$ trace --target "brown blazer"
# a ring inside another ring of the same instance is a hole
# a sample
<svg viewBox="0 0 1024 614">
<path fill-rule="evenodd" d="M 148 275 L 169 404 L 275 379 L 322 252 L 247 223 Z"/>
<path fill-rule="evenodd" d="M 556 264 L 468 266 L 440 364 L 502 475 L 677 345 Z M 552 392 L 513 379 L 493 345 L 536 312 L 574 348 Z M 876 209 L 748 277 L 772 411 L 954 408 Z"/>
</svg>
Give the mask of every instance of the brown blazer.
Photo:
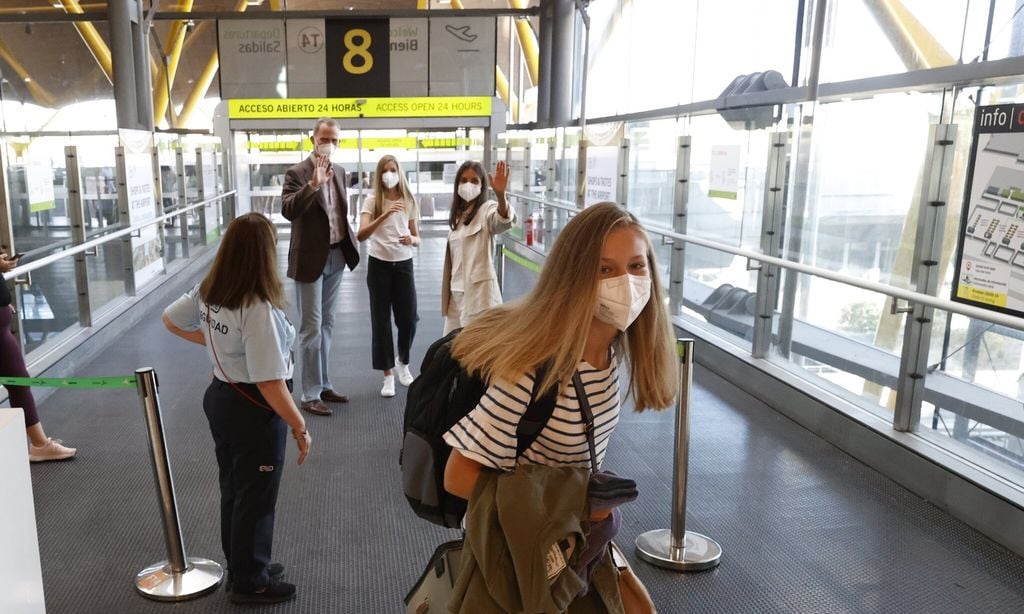
<svg viewBox="0 0 1024 614">
<path fill-rule="evenodd" d="M 322 191 L 313 189 L 309 182 L 313 174 L 313 162 L 308 158 L 299 164 L 293 166 L 287 170 L 282 191 L 282 215 L 292 223 L 288 260 L 287 276 L 299 282 L 311 283 L 319 279 L 327 262 L 330 238 L 330 228 Z M 344 235 L 341 241 L 341 249 L 345 264 L 351 271 L 359 263 L 359 253 L 353 241 L 353 232 L 348 223 L 348 205 L 346 189 L 344 183 L 345 171 L 339 164 L 333 164 L 334 174 L 332 180 L 340 197 L 337 225 Z"/>
</svg>

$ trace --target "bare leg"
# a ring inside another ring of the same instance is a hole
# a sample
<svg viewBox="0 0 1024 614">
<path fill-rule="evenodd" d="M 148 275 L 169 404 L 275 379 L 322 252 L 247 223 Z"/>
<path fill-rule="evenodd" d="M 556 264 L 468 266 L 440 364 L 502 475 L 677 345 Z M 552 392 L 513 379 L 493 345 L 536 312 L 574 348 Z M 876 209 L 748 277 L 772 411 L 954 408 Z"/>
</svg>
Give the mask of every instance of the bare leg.
<svg viewBox="0 0 1024 614">
<path fill-rule="evenodd" d="M 47 443 L 48 439 L 41 425 L 41 421 L 25 429 L 32 444 L 38 447 L 45 445 Z"/>
</svg>

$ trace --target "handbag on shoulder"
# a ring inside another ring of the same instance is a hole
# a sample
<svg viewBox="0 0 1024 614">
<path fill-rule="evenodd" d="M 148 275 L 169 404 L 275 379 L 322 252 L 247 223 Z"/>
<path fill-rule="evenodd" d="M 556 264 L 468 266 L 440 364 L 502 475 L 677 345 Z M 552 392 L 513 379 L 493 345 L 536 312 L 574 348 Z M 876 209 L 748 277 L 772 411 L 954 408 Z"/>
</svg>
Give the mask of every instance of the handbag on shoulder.
<svg viewBox="0 0 1024 614">
<path fill-rule="evenodd" d="M 623 607 L 625 614 L 656 614 L 656 607 L 646 588 L 633 571 L 623 552 L 615 543 L 611 541 L 610 546 L 613 562 L 618 572 L 618 585 Z"/>
<path fill-rule="evenodd" d="M 425 569 L 404 600 L 407 607 L 407 614 L 446 614 L 448 601 L 452 593 L 463 547 L 463 540 L 459 539 L 443 543 L 436 548 Z"/>
</svg>

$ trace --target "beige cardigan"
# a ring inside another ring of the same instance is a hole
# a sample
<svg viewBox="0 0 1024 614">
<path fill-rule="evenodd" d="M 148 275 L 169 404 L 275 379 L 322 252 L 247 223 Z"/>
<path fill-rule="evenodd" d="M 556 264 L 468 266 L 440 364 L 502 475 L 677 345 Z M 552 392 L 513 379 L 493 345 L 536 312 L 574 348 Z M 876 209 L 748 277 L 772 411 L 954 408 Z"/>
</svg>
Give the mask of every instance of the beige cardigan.
<svg viewBox="0 0 1024 614">
<path fill-rule="evenodd" d="M 498 202 L 489 199 L 483 204 L 466 229 L 466 234 L 463 243 L 463 269 L 467 277 L 464 289 L 463 310 L 468 315 L 474 315 L 484 310 L 502 303 L 501 293 L 494 265 L 494 237 L 510 229 L 517 219 L 514 208 L 509 203 L 508 208 L 509 218 L 502 218 L 498 213 Z M 451 262 L 450 243 L 446 248 L 445 260 L 442 280 L 441 303 L 441 314 L 447 316 L 451 293 Z"/>
</svg>

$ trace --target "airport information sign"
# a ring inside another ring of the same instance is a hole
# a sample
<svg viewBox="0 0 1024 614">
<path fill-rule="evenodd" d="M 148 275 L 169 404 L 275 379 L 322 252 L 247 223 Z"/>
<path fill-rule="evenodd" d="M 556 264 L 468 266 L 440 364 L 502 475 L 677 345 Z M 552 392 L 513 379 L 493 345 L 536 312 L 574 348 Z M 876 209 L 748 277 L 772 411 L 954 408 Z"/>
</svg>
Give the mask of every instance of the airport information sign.
<svg viewBox="0 0 1024 614">
<path fill-rule="evenodd" d="M 1024 316 L 1024 105 L 1005 104 L 976 108 L 973 144 L 958 239 L 956 270 L 952 287 L 952 300 L 1016 316 Z"/>
</svg>

